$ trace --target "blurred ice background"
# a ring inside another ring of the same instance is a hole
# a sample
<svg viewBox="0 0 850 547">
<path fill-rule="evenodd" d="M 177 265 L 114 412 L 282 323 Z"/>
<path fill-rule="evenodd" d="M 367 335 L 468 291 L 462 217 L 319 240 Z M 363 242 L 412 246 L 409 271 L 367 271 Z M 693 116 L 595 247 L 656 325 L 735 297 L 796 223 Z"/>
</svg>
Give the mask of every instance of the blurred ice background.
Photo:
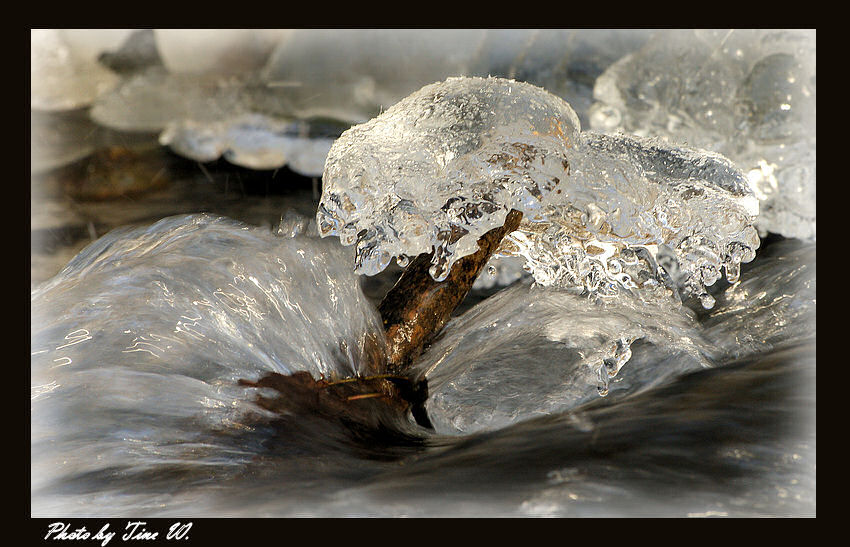
<svg viewBox="0 0 850 547">
<path fill-rule="evenodd" d="M 815 363 L 816 330 L 815 153 L 815 31 L 485 30 L 34 30 L 32 34 L 31 324 L 32 516 L 74 515 L 323 516 L 815 516 Z M 717 304 L 707 311 L 696 302 L 647 304 L 627 295 L 592 302 L 573 289 L 536 286 L 514 258 L 497 260 L 415 369 L 430 380 L 427 408 L 436 431 L 415 430 L 406 439 L 362 439 L 318 421 L 283 425 L 253 404 L 254 391 L 234 384 L 269 371 L 345 375 L 359 369 L 364 339 L 381 333 L 374 307 L 401 271 L 393 264 L 376 277 L 354 276 L 350 248 L 316 237 L 315 217 L 326 153 L 348 126 L 368 120 L 425 84 L 460 75 L 508 77 L 541 86 L 571 104 L 583 129 L 646 136 L 723 153 L 741 170 L 760 203 L 761 248 L 736 281 L 719 280 L 707 289 Z"/>
</svg>

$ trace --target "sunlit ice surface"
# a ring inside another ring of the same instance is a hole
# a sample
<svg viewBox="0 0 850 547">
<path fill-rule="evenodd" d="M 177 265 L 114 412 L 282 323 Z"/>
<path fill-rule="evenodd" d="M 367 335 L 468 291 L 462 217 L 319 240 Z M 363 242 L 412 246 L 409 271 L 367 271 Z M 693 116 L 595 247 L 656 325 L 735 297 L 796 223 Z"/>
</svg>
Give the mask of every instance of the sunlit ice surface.
<svg viewBox="0 0 850 547">
<path fill-rule="evenodd" d="M 668 145 L 659 140 L 581 132 L 576 114 L 568 104 L 540 87 L 501 78 L 452 78 L 422 88 L 369 122 L 350 128 L 333 144 L 327 160 L 317 219 L 322 236 L 336 235 L 344 245 L 355 245 L 355 270 L 362 274 L 377 275 L 395 257 L 402 266 L 412 257 L 433 251 L 430 273 L 438 281 L 445 278 L 455 261 L 478 250 L 477 238 L 502 224 L 511 209 L 523 212 L 523 223 L 496 252 L 501 256 L 521 256 L 538 284 L 582 287 L 592 294 L 613 295 L 624 289 L 669 296 L 697 296 L 708 309 L 714 304 L 706 289 L 725 274 L 732 283 L 738 279 L 741 263 L 751 261 L 760 242 L 754 224 L 759 206 L 743 175 L 730 161 L 716 153 Z"/>
<path fill-rule="evenodd" d="M 590 126 L 601 131 L 663 137 L 673 143 L 683 143 L 720 152 L 735 162 L 745 174 L 761 204 L 757 226 L 763 232 L 779 233 L 787 237 L 816 238 L 816 31 L 803 29 L 715 30 L 662 30 L 638 51 L 629 54 L 610 66 L 596 81 L 594 91 L 595 104 L 589 110 Z"/>
</svg>

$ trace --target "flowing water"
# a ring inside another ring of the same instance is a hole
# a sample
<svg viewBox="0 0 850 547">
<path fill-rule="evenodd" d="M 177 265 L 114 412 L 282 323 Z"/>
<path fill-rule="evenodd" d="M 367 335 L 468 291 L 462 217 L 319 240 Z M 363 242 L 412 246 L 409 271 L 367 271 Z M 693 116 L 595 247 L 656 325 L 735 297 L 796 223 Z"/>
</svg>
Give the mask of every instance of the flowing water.
<svg viewBox="0 0 850 547">
<path fill-rule="evenodd" d="M 112 232 L 94 243 L 32 294 L 32 509 L 34 515 L 349 515 L 798 515 L 814 514 L 815 246 L 790 240 L 776 242 L 746 269 L 745 280 L 716 290 L 718 305 L 709 313 L 675 305 L 653 307 L 636 300 L 594 301 L 573 291 L 533 286 L 526 280 L 481 301 L 451 322 L 416 367 L 430 382 L 427 410 L 436 429 L 427 431 L 410 421 L 390 430 L 360 431 L 320 419 L 284 420 L 254 404 L 257 389 L 238 386 L 238 379 L 256 380 L 266 372 L 305 371 L 330 378 L 352 374 L 362 366 L 364 339 L 381 333 L 377 313 L 350 269 L 351 249 L 316 237 L 308 220 L 292 215 L 276 232 L 209 215 L 170 217 L 147 227 Z"/>
</svg>

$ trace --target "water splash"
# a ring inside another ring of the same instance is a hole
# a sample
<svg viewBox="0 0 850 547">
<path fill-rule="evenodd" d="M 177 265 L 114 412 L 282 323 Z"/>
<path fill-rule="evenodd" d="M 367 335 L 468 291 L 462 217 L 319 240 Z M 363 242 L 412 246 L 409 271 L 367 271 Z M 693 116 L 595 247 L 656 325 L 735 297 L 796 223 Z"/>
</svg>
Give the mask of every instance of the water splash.
<svg viewBox="0 0 850 547">
<path fill-rule="evenodd" d="M 290 237 L 207 214 L 167 218 L 149 227 L 114 231 L 87 247 L 53 279 L 35 289 L 31 294 L 32 470 L 34 500 L 47 504 L 63 482 L 81 480 L 90 486 L 108 478 L 116 468 L 130 481 L 144 484 L 179 461 L 184 481 L 222 479 L 244 468 L 258 448 L 243 434 L 253 428 L 246 416 L 260 412 L 238 380 L 255 380 L 267 372 L 309 371 L 315 378 L 349 376 L 363 370 L 381 347 L 383 333 L 377 313 L 360 291 L 358 279 L 348 268 L 349 257 L 337 246 L 303 234 Z M 152 469 L 153 478 L 138 479 Z M 42 487 L 52 494 L 38 495 Z"/>
<path fill-rule="evenodd" d="M 760 257 L 758 264 L 750 268 L 745 279 L 735 283 L 717 294 L 717 307 L 700 321 L 706 338 L 710 340 L 724 358 L 741 358 L 782 348 L 814 338 L 816 334 L 816 244 L 797 240 L 786 240 L 771 244 L 766 255 Z"/>
<path fill-rule="evenodd" d="M 416 367 L 428 377 L 432 395 L 428 410 L 441 434 L 426 433 L 420 444 L 363 449 L 309 419 L 280 437 L 265 419 L 250 419 L 252 394 L 233 386 L 239 377 L 255 378 L 270 370 L 319 370 L 299 347 L 306 346 L 347 373 L 357 368 L 356 346 L 364 333 L 381 331 L 372 307 L 364 304 L 345 248 L 313 237 L 313 222 L 287 213 L 275 233 L 208 216 L 175 217 L 147 228 L 113 232 L 87 249 L 56 278 L 32 292 L 32 510 L 34 515 L 127 516 L 218 515 L 222 516 L 389 515 L 681 515 L 721 511 L 731 515 L 809 514 L 814 511 L 815 424 L 803 421 L 814 406 L 814 323 L 814 286 L 813 249 L 772 243 L 743 281 L 717 293 L 717 310 L 699 315 L 670 301 L 644 302 L 629 293 L 615 299 L 589 298 L 575 290 L 516 284 L 452 321 Z M 727 364 L 737 347 L 759 356 L 756 364 Z M 776 352 L 783 340 L 807 343 L 790 352 Z M 808 428 L 802 433 L 775 430 L 789 424 Z M 598 380 L 609 389 L 605 400 L 597 397 Z M 309 316 L 315 339 L 300 328 Z M 278 282 L 287 290 L 263 293 Z M 265 320 L 275 324 L 272 332 L 261 329 Z"/>
</svg>

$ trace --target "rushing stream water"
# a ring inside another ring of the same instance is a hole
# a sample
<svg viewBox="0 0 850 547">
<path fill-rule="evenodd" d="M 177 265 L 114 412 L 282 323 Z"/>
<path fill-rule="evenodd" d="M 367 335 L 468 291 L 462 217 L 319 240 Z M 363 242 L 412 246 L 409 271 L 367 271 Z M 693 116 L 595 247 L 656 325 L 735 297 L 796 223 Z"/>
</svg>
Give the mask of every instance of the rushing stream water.
<svg viewBox="0 0 850 547">
<path fill-rule="evenodd" d="M 398 434 L 359 435 L 319 420 L 282 424 L 252 403 L 254 389 L 237 386 L 237 379 L 255 380 L 268 370 L 343 376 L 359 369 L 364 337 L 381 333 L 375 309 L 361 291 L 345 248 L 294 229 L 271 232 L 213 216 L 170 217 L 147 228 L 112 232 L 87 248 L 56 277 L 33 292 L 32 372 L 33 514 L 119 514 L 292 515 L 686 514 L 714 511 L 732 515 L 810 513 L 814 508 L 815 246 L 787 240 L 771 244 L 777 254 L 752 262 L 743 281 L 718 292 L 718 307 L 701 317 L 683 307 L 656 308 L 623 299 L 595 303 L 573 292 L 519 283 L 486 299 L 452 321 L 417 366 L 431 381 L 428 408 L 435 432 L 407 423 Z M 622 370 L 606 381 L 608 397 L 599 397 L 599 375 L 619 359 Z"/>
</svg>

